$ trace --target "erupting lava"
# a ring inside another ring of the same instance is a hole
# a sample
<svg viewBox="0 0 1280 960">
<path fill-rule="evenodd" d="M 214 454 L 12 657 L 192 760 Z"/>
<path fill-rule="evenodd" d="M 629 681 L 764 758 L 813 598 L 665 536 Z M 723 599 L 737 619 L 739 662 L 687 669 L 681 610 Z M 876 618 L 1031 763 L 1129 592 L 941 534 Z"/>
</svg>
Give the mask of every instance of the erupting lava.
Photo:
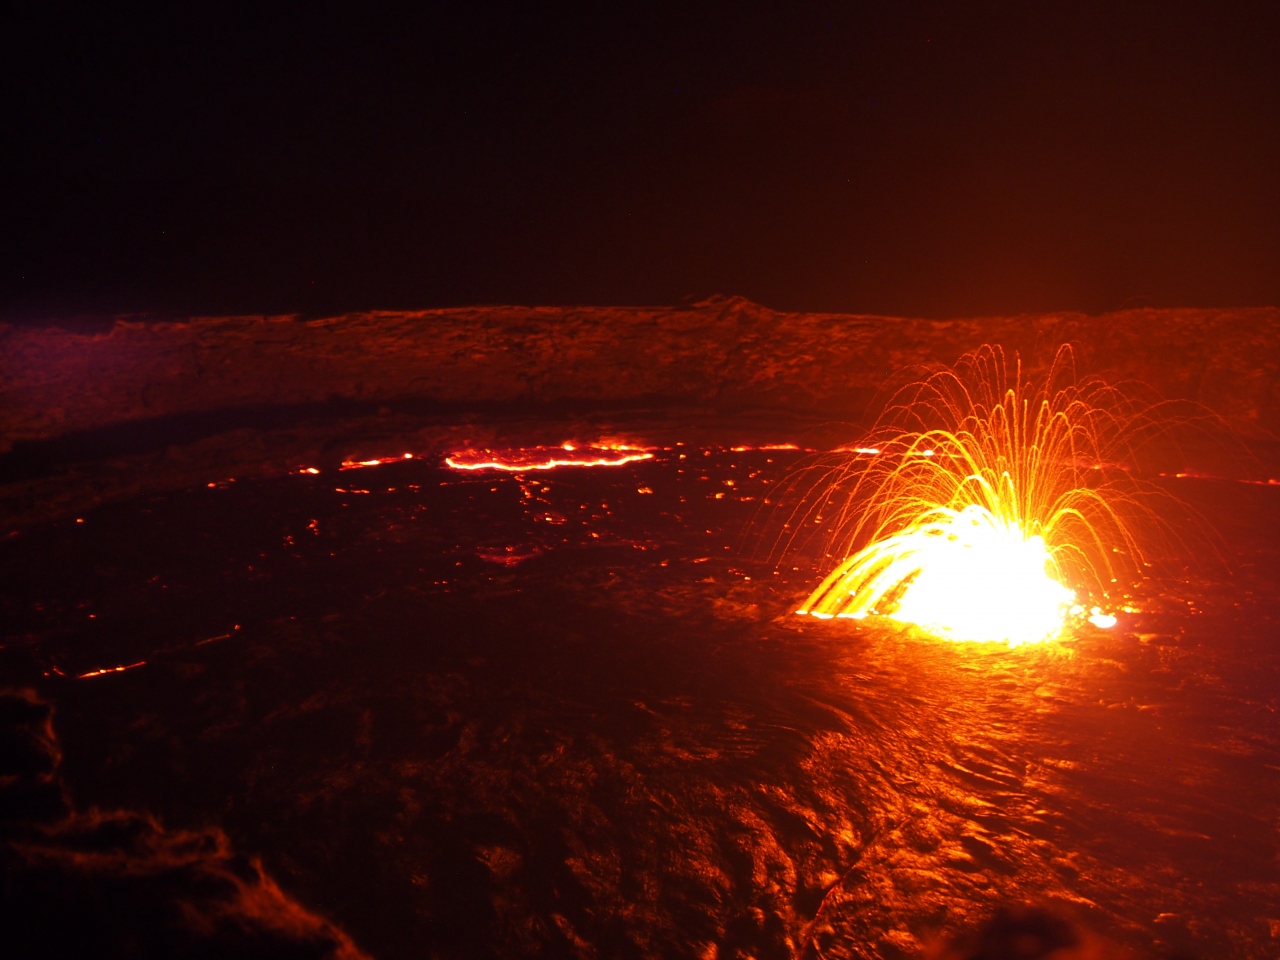
<svg viewBox="0 0 1280 960">
<path fill-rule="evenodd" d="M 793 518 L 812 524 L 834 514 L 843 560 L 797 612 L 825 618 L 879 615 L 914 624 L 939 637 L 959 641 L 996 641 L 1015 646 L 1056 638 L 1070 618 L 1086 615 L 1086 603 L 1111 601 L 1123 574 L 1139 574 L 1143 559 L 1134 537 L 1135 519 L 1149 515 L 1133 497 L 1134 481 L 1114 466 L 1154 420 L 1151 407 L 1141 407 L 1098 380 L 1075 382 L 1070 348 L 1062 347 L 1042 384 L 1024 380 L 1020 360 L 1015 359 L 1011 375 L 1000 347 L 985 347 L 948 369 L 898 392 L 871 439 L 823 477 L 824 493 Z M 1105 627 L 1115 620 L 1093 605 L 1091 621 Z"/>
</svg>

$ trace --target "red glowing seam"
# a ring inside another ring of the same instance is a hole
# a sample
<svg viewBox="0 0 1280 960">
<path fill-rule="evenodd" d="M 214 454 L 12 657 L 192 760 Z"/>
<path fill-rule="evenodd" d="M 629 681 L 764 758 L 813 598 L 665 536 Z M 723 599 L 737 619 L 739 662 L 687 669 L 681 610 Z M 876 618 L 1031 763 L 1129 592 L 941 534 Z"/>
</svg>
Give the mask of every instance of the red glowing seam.
<svg viewBox="0 0 1280 960">
<path fill-rule="evenodd" d="M 77 675 L 76 679 L 84 679 L 114 673 L 120 673 L 145 665 L 147 661 L 143 660 L 135 663 L 100 669 Z"/>
<path fill-rule="evenodd" d="M 798 445 L 790 443 L 783 444 L 768 444 L 757 446 L 744 445 L 731 447 L 729 451 L 734 452 L 763 451 L 798 451 L 802 449 Z"/>
<path fill-rule="evenodd" d="M 413 459 L 414 453 L 405 453 L 400 456 L 377 458 L 367 460 L 357 461 L 348 459 L 343 461 L 340 465 L 339 470 L 348 470 L 372 467 Z"/>
<path fill-rule="evenodd" d="M 652 459 L 652 452 L 663 448 L 652 446 L 645 446 L 601 441 L 597 443 L 577 444 L 570 442 L 562 443 L 559 448 L 570 453 L 581 451 L 607 451 L 626 455 L 633 454 L 648 454 L 647 458 L 637 456 L 637 459 Z M 572 464 L 593 465 L 614 465 L 611 463 L 598 463 L 594 460 L 574 460 Z M 521 448 L 516 452 L 523 453 L 527 451 L 540 451 L 547 448 L 539 446 L 528 448 Z M 619 459 L 619 464 L 631 461 L 624 459 Z M 491 453 L 490 449 L 485 449 L 484 453 Z"/>
<path fill-rule="evenodd" d="M 1249 479 L 1231 478 L 1191 471 L 1172 473 L 1158 473 L 1160 477 L 1183 479 L 1200 479 L 1235 482 L 1249 485 L 1280 486 L 1280 479 L 1275 478 L 1261 479 Z"/>
<path fill-rule="evenodd" d="M 208 638 L 195 642 L 192 646 L 199 646 L 231 638 L 237 632 L 241 629 L 241 625 L 235 624 L 230 632 Z"/>
</svg>

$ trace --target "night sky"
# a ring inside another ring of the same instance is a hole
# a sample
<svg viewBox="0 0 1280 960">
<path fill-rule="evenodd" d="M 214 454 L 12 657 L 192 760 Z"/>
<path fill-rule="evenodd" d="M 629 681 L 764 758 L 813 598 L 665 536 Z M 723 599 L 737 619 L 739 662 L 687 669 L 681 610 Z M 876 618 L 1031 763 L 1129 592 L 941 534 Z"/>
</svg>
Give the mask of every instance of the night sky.
<svg viewBox="0 0 1280 960">
<path fill-rule="evenodd" d="M 774 308 L 946 316 L 1068 309 L 1098 312 L 1130 306 L 1236 306 L 1280 303 L 1280 12 L 1276 2 L 1148 3 L 468 3 L 387 7 L 353 3 L 105 5 L 18 3 L 7 7 L 0 48 L 0 318 L 18 322 L 101 313 L 329 312 L 482 303 L 665 304 L 720 294 L 745 296 Z"/>
</svg>

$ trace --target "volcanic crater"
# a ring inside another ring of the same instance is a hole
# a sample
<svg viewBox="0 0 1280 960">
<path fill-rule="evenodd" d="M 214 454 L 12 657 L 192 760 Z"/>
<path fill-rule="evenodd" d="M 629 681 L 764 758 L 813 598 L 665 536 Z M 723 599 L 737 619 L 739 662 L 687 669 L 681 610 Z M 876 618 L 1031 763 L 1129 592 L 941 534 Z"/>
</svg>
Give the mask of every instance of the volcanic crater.
<svg viewBox="0 0 1280 960">
<path fill-rule="evenodd" d="M 0 657 L 5 747 L 0 809 L 9 937 L 64 953 L 149 932 L 148 949 L 267 956 L 890 957 L 922 955 L 1011 904 L 1067 918 L 1089 949 L 1142 956 L 1273 957 L 1280 932 L 1280 654 L 1274 641 L 1280 601 L 1280 310 L 1158 310 L 943 320 L 785 313 L 722 297 L 677 308 L 478 308 L 323 317 L 114 318 L 40 327 L 0 326 Z M 1213 531 L 1208 546 L 1162 557 L 1108 629 L 1083 624 L 1053 643 L 1023 648 L 942 642 L 899 624 L 795 617 L 796 608 L 834 565 L 821 537 L 788 538 L 777 494 L 815 456 L 864 437 L 894 385 L 984 345 L 999 344 L 1034 374 L 1070 343 L 1079 372 L 1196 406 L 1206 424 L 1147 477 Z"/>
</svg>

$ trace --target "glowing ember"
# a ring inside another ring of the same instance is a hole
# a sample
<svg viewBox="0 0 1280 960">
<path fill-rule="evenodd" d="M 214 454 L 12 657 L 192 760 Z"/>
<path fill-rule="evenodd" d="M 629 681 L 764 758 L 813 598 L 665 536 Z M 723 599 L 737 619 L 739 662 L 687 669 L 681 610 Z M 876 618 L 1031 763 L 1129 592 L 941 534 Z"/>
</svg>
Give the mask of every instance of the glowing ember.
<svg viewBox="0 0 1280 960">
<path fill-rule="evenodd" d="M 800 611 L 820 618 L 882 616 L 915 624 L 937 637 L 959 641 L 998 641 L 1013 647 L 1058 637 L 1069 619 L 1085 614 L 1077 595 L 1106 598 L 1122 572 L 1136 572 L 1143 562 L 1132 532 L 1134 515 L 1146 515 L 1130 493 L 1093 465 L 1113 463 L 1151 421 L 1150 410 L 1136 411 L 1114 391 L 1097 381 L 1057 386 L 1071 370 L 1071 352 L 1064 347 L 1040 388 L 1023 381 L 1020 363 L 1010 379 L 1002 350 L 988 347 L 897 395 L 871 445 L 845 449 L 846 462 L 824 478 L 826 492 L 798 519 L 815 523 L 834 515 L 838 536 L 847 536 L 846 558 L 810 596 Z M 1116 619 L 1095 605 L 1088 620 L 1100 628 L 1113 626 Z"/>
<path fill-rule="evenodd" d="M 503 451 L 495 451 L 488 449 L 456 452 L 445 458 L 445 464 L 453 469 L 470 471 L 495 470 L 518 473 L 547 470 L 563 467 L 611 467 L 652 459 L 655 455 L 644 448 L 621 444 L 581 445 L 565 443 L 558 447 L 534 447 Z"/>
</svg>

